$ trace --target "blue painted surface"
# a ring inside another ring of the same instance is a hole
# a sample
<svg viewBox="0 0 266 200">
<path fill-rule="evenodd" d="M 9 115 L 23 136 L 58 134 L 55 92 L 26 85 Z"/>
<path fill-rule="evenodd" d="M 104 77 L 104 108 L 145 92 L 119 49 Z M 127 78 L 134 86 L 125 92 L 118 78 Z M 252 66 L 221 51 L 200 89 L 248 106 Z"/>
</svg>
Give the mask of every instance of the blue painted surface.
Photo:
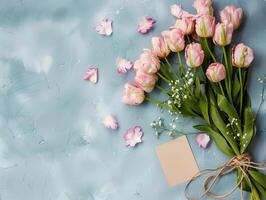
<svg viewBox="0 0 266 200">
<path fill-rule="evenodd" d="M 131 79 L 130 75 L 125 77 L 117 75 L 115 67 L 116 57 L 125 57 L 133 61 L 137 58 L 142 48 L 150 46 L 150 38 L 174 23 L 174 18 L 170 15 L 169 6 L 177 2 L 173 0 L 111 0 L 56 0 L 37 1 L 33 0 L 1 0 L 0 5 L 0 195 L 2 200 L 152 200 L 184 200 L 184 184 L 169 189 L 155 154 L 155 145 L 171 139 L 165 136 L 158 141 L 148 123 L 159 116 L 165 116 L 154 105 L 146 104 L 136 108 L 126 106 L 120 103 L 124 83 Z M 255 112 L 260 101 L 261 84 L 257 81 L 258 77 L 266 73 L 266 25 L 265 20 L 266 0 L 226 0 L 220 1 L 216 0 L 215 7 L 221 10 L 227 3 L 243 7 L 245 11 L 245 22 L 240 31 L 235 34 L 236 41 L 243 41 L 254 48 L 256 57 L 250 78 L 250 91 Z M 195 145 L 194 136 L 190 136 L 189 139 L 198 163 L 201 169 L 215 167 L 228 159 L 213 146 L 206 150 L 202 150 Z M 264 105 L 259 116 L 258 127 L 258 136 L 253 146 L 253 154 L 256 160 L 266 159 L 265 111 L 266 105 Z M 144 142 L 135 149 L 125 148 L 122 136 L 126 129 L 137 124 L 141 125 L 145 133 Z M 154 30 L 146 36 L 139 35 L 136 31 L 137 22 L 141 16 L 150 16 L 155 18 L 157 22 Z M 106 16 L 114 21 L 114 34 L 110 37 L 99 36 L 94 30 L 96 23 Z M 104 128 L 101 123 L 102 117 L 107 113 L 113 113 L 119 119 L 120 125 L 119 131 L 110 131 Z M 99 66 L 100 80 L 96 86 L 82 80 L 85 71 L 91 65 Z M 182 131 L 191 131 L 190 119 L 180 119 L 178 125 Z M 222 190 L 230 187 L 234 182 L 234 176 L 222 181 Z M 192 11 L 191 0 L 178 1 L 187 9 Z M 230 199 L 239 199 L 239 193 L 235 193 Z"/>
</svg>

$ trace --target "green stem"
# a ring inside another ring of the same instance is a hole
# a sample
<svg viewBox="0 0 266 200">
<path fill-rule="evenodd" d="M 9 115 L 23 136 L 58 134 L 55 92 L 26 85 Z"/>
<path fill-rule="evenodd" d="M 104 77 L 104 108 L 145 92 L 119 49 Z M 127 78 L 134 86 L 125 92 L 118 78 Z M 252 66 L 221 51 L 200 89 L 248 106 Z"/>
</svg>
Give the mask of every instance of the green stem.
<svg viewBox="0 0 266 200">
<path fill-rule="evenodd" d="M 164 104 L 156 100 L 152 99 L 148 97 L 145 97 L 145 101 L 146 100 L 159 106 L 163 106 L 161 107 L 166 106 Z"/>
<path fill-rule="evenodd" d="M 204 40 L 206 47 L 212 58 L 214 62 L 217 62 L 215 57 L 210 48 L 208 43 L 207 38 L 204 38 Z"/>
<path fill-rule="evenodd" d="M 170 81 L 161 74 L 158 72 L 157 71 L 157 75 L 161 78 L 162 78 L 162 81 L 163 79 L 166 83 L 170 83 Z"/>
<path fill-rule="evenodd" d="M 243 86 L 242 77 L 241 68 L 238 68 L 239 75 L 240 85 L 240 116 L 242 116 L 242 111 L 243 97 Z"/>
<path fill-rule="evenodd" d="M 225 95 L 221 82 L 218 82 L 220 88 L 223 95 L 224 97 Z"/>
<path fill-rule="evenodd" d="M 156 88 L 163 92 L 164 93 L 168 95 L 170 95 L 170 91 L 169 91 L 166 89 L 158 85 L 156 85 Z"/>
<path fill-rule="evenodd" d="M 182 61 L 181 57 L 180 52 L 177 52 L 179 64 L 180 73 L 184 75 L 185 75 L 184 67 Z"/>
<path fill-rule="evenodd" d="M 201 74 L 204 81 L 205 83 L 206 81 L 206 76 L 203 70 L 202 66 L 198 67 L 200 68 Z"/>
<path fill-rule="evenodd" d="M 231 103 L 233 103 L 232 99 L 231 90 L 231 77 L 229 68 L 227 55 L 226 52 L 225 48 L 223 45 L 222 50 L 224 55 L 225 65 L 227 75 L 226 78 L 225 83 L 228 96 Z"/>
<path fill-rule="evenodd" d="M 178 78 L 176 71 L 172 65 L 170 63 L 166 57 L 165 60 L 168 66 L 171 70 L 175 77 Z"/>
</svg>

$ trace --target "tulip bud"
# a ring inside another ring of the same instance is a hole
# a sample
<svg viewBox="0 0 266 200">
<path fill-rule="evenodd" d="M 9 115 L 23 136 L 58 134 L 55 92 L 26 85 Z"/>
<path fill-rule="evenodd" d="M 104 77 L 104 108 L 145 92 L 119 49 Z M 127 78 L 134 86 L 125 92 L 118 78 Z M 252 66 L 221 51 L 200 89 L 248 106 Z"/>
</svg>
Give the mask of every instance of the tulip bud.
<svg viewBox="0 0 266 200">
<path fill-rule="evenodd" d="M 231 23 L 226 23 L 228 24 L 222 23 L 218 23 L 215 28 L 215 33 L 213 39 L 214 43 L 217 45 L 221 46 L 225 46 L 231 43 L 233 31 L 233 24 Z"/>
<path fill-rule="evenodd" d="M 243 68 L 245 68 L 249 67 L 252 62 L 254 58 L 253 50 L 251 48 L 247 46 L 242 43 L 241 43 L 232 48 L 232 62 L 233 66 Z"/>
<path fill-rule="evenodd" d="M 162 32 L 162 35 L 167 44 L 171 51 L 175 52 L 179 52 L 183 50 L 185 46 L 185 44 L 184 35 L 182 31 L 178 29 L 171 29 L 173 30 L 169 30 Z"/>
<path fill-rule="evenodd" d="M 235 30 L 239 27 L 243 16 L 243 12 L 242 8 L 237 8 L 233 6 L 226 6 L 220 13 L 221 21 L 224 23 L 232 23 L 233 25 L 234 30 Z"/>
<path fill-rule="evenodd" d="M 193 4 L 193 7 L 197 10 L 197 14 L 202 15 L 213 15 L 212 1 L 210 0 L 195 0 Z"/>
<path fill-rule="evenodd" d="M 181 19 L 177 19 L 175 25 L 173 26 L 177 29 L 178 29 L 182 30 L 185 35 L 188 35 L 193 33 L 194 29 L 194 22 L 193 17 L 184 17 Z"/>
<path fill-rule="evenodd" d="M 199 34 L 197 35 L 204 38 L 211 37 L 214 35 L 215 25 L 215 18 L 213 16 L 205 15 L 201 15 L 203 16 L 199 16 L 196 20 L 196 26 L 195 24 L 196 29 L 196 33 Z"/>
<path fill-rule="evenodd" d="M 210 64 L 206 71 L 206 75 L 208 79 L 212 82 L 218 82 L 225 79 L 226 77 L 226 71 L 224 65 L 220 63 L 214 63 Z"/>
<path fill-rule="evenodd" d="M 156 74 L 147 74 L 144 72 L 140 70 L 139 69 L 136 73 L 136 75 L 134 79 L 134 85 L 140 88 L 146 92 L 149 93 L 153 90 L 158 79 Z"/>
<path fill-rule="evenodd" d="M 131 84 L 127 83 L 125 86 L 124 95 L 122 99 L 122 102 L 129 105 L 133 105 L 135 106 L 140 104 L 144 101 L 145 97 L 144 91 L 141 89 Z"/>
<path fill-rule="evenodd" d="M 188 66 L 192 67 L 192 68 L 201 66 L 204 60 L 204 52 L 200 44 L 198 43 L 192 43 L 188 45 L 187 46 L 185 50 L 185 54 L 186 62 Z"/>
<path fill-rule="evenodd" d="M 153 37 L 152 40 L 153 53 L 157 56 L 161 58 L 164 58 L 168 56 L 170 52 L 170 50 L 166 42 L 162 36 L 156 36 L 158 37 Z"/>
<path fill-rule="evenodd" d="M 144 49 L 141 55 L 139 60 L 137 60 L 134 64 L 134 69 L 135 71 L 140 70 L 144 71 L 145 73 L 152 74 L 156 73 L 160 68 L 160 61 L 154 54 L 150 49 Z"/>
</svg>

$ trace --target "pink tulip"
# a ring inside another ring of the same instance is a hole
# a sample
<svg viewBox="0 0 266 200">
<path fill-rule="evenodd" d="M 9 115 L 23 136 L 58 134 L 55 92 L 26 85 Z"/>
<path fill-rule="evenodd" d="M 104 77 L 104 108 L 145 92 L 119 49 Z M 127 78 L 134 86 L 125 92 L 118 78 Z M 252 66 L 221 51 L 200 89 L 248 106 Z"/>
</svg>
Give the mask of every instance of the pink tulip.
<svg viewBox="0 0 266 200">
<path fill-rule="evenodd" d="M 141 89 L 131 84 L 127 83 L 125 85 L 124 95 L 122 99 L 122 102 L 129 105 L 133 105 L 135 106 L 140 104 L 144 101 L 145 97 L 144 91 Z"/>
<path fill-rule="evenodd" d="M 139 69 L 136 73 L 136 75 L 134 79 L 134 85 L 140 88 L 146 92 L 149 93 L 153 90 L 157 81 L 158 80 L 157 75 L 153 74 L 147 74 L 144 72 L 140 70 Z"/>
<path fill-rule="evenodd" d="M 218 23 L 215 28 L 215 33 L 213 39 L 214 43 L 220 46 L 225 46 L 231 43 L 233 31 L 233 24 L 231 23 Z"/>
<path fill-rule="evenodd" d="M 253 50 L 249 47 L 245 45 L 242 43 L 241 43 L 237 45 L 232 49 L 232 63 L 235 67 L 246 68 L 244 67 L 249 67 L 252 62 L 254 58 Z"/>
<path fill-rule="evenodd" d="M 183 33 L 180 29 L 173 29 L 171 30 L 167 30 L 162 32 L 162 35 L 167 44 L 171 51 L 175 52 L 179 52 L 183 50 L 185 46 L 184 34 Z"/>
<path fill-rule="evenodd" d="M 188 45 L 187 46 L 185 50 L 185 56 L 187 65 L 193 68 L 201 66 L 204 60 L 204 52 L 200 44 L 198 43 L 192 43 Z"/>
<path fill-rule="evenodd" d="M 144 49 L 141 55 L 139 60 L 137 60 L 134 64 L 134 70 L 136 71 L 141 70 L 149 74 L 153 74 L 157 72 L 160 68 L 160 61 L 150 49 Z"/>
<path fill-rule="evenodd" d="M 164 58 L 168 56 L 170 52 L 170 50 L 166 42 L 162 36 L 157 36 L 152 38 L 152 43 L 153 51 L 155 55 L 161 58 Z"/>
<path fill-rule="evenodd" d="M 225 79 L 226 77 L 226 71 L 224 65 L 220 63 L 214 63 L 210 64 L 206 71 L 206 75 L 208 79 L 212 82 L 218 82 Z"/>
<path fill-rule="evenodd" d="M 207 15 L 201 15 L 203 16 L 199 16 L 196 20 L 196 26 L 195 24 L 196 29 L 196 33 L 198 34 L 198 36 L 206 38 L 207 37 L 212 37 L 214 35 L 215 27 L 215 18 L 213 16 Z"/>
<path fill-rule="evenodd" d="M 187 35 L 192 34 L 194 30 L 194 21 L 193 17 L 184 17 L 181 19 L 177 19 L 175 24 L 174 27 L 183 31 L 184 34 Z"/>
<path fill-rule="evenodd" d="M 243 15 L 243 9 L 241 8 L 237 8 L 234 6 L 226 6 L 220 13 L 221 21 L 225 23 L 230 23 L 230 21 L 233 25 L 235 31 L 240 25 Z"/>
<path fill-rule="evenodd" d="M 210 0 L 195 0 L 193 4 L 193 7 L 197 10 L 197 14 L 202 15 L 213 15 L 212 1 Z"/>
</svg>

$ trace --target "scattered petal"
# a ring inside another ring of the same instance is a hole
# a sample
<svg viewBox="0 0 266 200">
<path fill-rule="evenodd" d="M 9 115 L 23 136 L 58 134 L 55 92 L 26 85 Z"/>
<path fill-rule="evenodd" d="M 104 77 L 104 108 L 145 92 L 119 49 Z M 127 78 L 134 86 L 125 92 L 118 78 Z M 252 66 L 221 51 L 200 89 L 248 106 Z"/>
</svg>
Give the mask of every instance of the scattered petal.
<svg viewBox="0 0 266 200">
<path fill-rule="evenodd" d="M 125 74 L 130 70 L 132 69 L 133 65 L 130 61 L 127 60 L 122 58 L 118 58 L 117 61 L 117 72 L 120 74 Z"/>
<path fill-rule="evenodd" d="M 132 128 L 129 128 L 124 135 L 124 139 L 126 143 L 126 146 L 134 147 L 137 144 L 142 142 L 141 137 L 142 139 L 143 133 L 140 126 L 136 126 Z"/>
<path fill-rule="evenodd" d="M 86 71 L 85 77 L 84 75 L 83 79 L 86 80 L 87 80 L 95 84 L 97 83 L 98 79 L 98 68 L 94 67 L 90 68 Z"/>
<path fill-rule="evenodd" d="M 106 115 L 103 121 L 104 126 L 107 128 L 115 130 L 118 128 L 118 123 L 115 117 L 110 114 Z"/>
<path fill-rule="evenodd" d="M 152 18 L 148 17 L 144 17 L 139 21 L 138 28 L 138 32 L 141 34 L 147 34 L 149 31 L 150 30 L 152 29 L 154 23 L 155 25 L 156 21 Z"/>
<path fill-rule="evenodd" d="M 179 4 L 175 4 L 170 7 L 171 9 L 171 14 L 176 17 L 178 18 L 187 17 L 195 16 L 186 11 L 181 8 L 183 7 Z"/>
<path fill-rule="evenodd" d="M 95 27 L 97 33 L 101 35 L 111 36 L 110 35 L 112 34 L 112 20 L 107 19 L 103 19 L 98 25 L 97 23 L 96 29 Z"/>
<path fill-rule="evenodd" d="M 201 134 L 197 134 L 196 138 L 196 142 L 198 145 L 198 146 L 203 148 L 206 149 L 210 141 L 210 138 L 207 134 L 203 133 L 199 133 Z"/>
</svg>

